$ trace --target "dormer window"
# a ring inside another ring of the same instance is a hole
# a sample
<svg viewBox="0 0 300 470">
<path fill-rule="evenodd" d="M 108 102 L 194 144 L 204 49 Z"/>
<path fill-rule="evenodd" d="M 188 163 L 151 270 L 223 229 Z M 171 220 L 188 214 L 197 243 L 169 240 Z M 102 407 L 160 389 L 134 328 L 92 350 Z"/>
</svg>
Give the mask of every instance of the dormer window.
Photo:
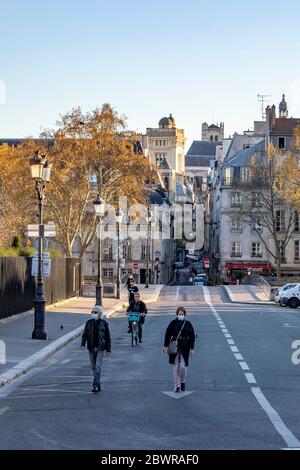
<svg viewBox="0 0 300 470">
<path fill-rule="evenodd" d="M 286 147 L 286 141 L 285 137 L 279 137 L 278 140 L 278 148 L 284 150 Z"/>
<path fill-rule="evenodd" d="M 250 181 L 251 176 L 250 172 L 250 168 L 246 167 L 242 167 L 241 170 L 241 182 L 243 182 L 245 183 Z"/>
</svg>

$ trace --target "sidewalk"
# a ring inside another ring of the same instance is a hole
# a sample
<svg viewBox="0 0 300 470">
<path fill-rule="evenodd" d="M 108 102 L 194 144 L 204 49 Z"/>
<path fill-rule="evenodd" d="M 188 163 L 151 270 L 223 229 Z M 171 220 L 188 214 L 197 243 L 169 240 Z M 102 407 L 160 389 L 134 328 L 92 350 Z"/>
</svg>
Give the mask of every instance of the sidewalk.
<svg viewBox="0 0 300 470">
<path fill-rule="evenodd" d="M 249 285 L 224 285 L 225 290 L 226 290 L 231 302 L 234 303 L 238 303 L 264 305 L 275 305 L 274 301 L 269 301 L 266 294 L 257 286 Z"/>
<path fill-rule="evenodd" d="M 47 307 L 46 312 L 46 329 L 48 333 L 49 340 L 32 340 L 31 338 L 34 322 L 34 317 L 33 312 L 28 314 L 14 317 L 11 321 L 0 322 L 0 340 L 4 342 L 6 347 L 6 364 L 0 364 L 0 387 L 22 375 L 39 364 L 74 339 L 82 334 L 84 325 L 90 314 L 92 308 L 96 300 L 92 298 L 81 297 L 75 300 L 74 299 L 51 306 Z M 123 291 L 121 299 L 113 299 L 107 298 L 103 299 L 103 303 L 105 315 L 108 319 L 115 312 L 121 309 L 127 302 L 127 292 Z M 151 285 L 148 290 L 142 286 L 138 286 L 143 300 L 147 303 L 156 301 L 159 295 L 162 285 Z"/>
</svg>

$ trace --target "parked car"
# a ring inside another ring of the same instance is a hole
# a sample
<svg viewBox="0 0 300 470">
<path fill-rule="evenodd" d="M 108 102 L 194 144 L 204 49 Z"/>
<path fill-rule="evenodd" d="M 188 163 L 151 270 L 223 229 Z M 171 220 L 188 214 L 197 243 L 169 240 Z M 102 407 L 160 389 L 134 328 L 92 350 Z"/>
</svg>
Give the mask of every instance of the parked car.
<svg viewBox="0 0 300 470">
<path fill-rule="evenodd" d="M 283 292 L 283 294 L 280 298 L 279 302 L 281 306 L 288 306 L 291 308 L 298 308 L 300 304 L 300 284 L 296 284 L 295 286 Z"/>
<path fill-rule="evenodd" d="M 284 292 L 290 289 L 290 288 L 294 288 L 297 284 L 298 283 L 288 283 L 283 286 L 279 288 L 277 288 L 275 292 L 275 296 L 274 299 L 275 303 L 279 303 L 281 297 L 283 297 Z"/>
<path fill-rule="evenodd" d="M 198 285 L 203 286 L 207 285 L 207 279 L 205 275 L 198 275 L 194 277 L 193 281 L 193 285 L 198 286 Z"/>
</svg>

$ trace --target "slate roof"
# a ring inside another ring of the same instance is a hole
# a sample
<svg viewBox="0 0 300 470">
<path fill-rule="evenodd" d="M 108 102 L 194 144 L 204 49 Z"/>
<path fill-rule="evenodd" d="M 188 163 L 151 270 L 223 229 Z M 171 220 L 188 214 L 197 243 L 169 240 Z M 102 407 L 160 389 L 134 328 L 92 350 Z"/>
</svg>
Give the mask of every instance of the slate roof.
<svg viewBox="0 0 300 470">
<path fill-rule="evenodd" d="M 300 125 L 300 119 L 294 118 L 276 118 L 275 125 L 272 129 L 271 131 L 271 135 L 293 135 L 294 133 L 295 128 Z"/>
<path fill-rule="evenodd" d="M 193 166 L 206 167 L 210 167 L 210 161 L 215 159 L 217 145 L 220 145 L 221 142 L 201 141 L 193 141 L 193 142 L 185 157 L 185 166 Z"/>
<path fill-rule="evenodd" d="M 248 148 L 240 150 L 228 161 L 227 162 L 226 161 L 224 166 L 228 166 L 233 167 L 235 166 L 240 167 L 247 166 L 250 162 L 251 157 L 255 155 L 261 153 L 259 154 L 265 155 L 265 140 L 263 139 L 258 143 Z"/>
</svg>

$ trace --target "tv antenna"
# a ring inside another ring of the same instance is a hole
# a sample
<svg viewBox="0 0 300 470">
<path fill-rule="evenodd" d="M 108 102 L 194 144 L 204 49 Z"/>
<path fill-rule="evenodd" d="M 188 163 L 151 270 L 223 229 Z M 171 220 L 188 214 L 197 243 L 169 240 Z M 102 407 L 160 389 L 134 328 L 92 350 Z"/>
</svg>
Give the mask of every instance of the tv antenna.
<svg viewBox="0 0 300 470">
<path fill-rule="evenodd" d="M 264 119 L 266 118 L 265 107 L 265 102 L 266 102 L 270 101 L 265 98 L 267 98 L 271 96 L 272 95 L 262 94 L 257 94 L 258 101 L 261 103 L 261 111 L 262 119 Z"/>
</svg>

